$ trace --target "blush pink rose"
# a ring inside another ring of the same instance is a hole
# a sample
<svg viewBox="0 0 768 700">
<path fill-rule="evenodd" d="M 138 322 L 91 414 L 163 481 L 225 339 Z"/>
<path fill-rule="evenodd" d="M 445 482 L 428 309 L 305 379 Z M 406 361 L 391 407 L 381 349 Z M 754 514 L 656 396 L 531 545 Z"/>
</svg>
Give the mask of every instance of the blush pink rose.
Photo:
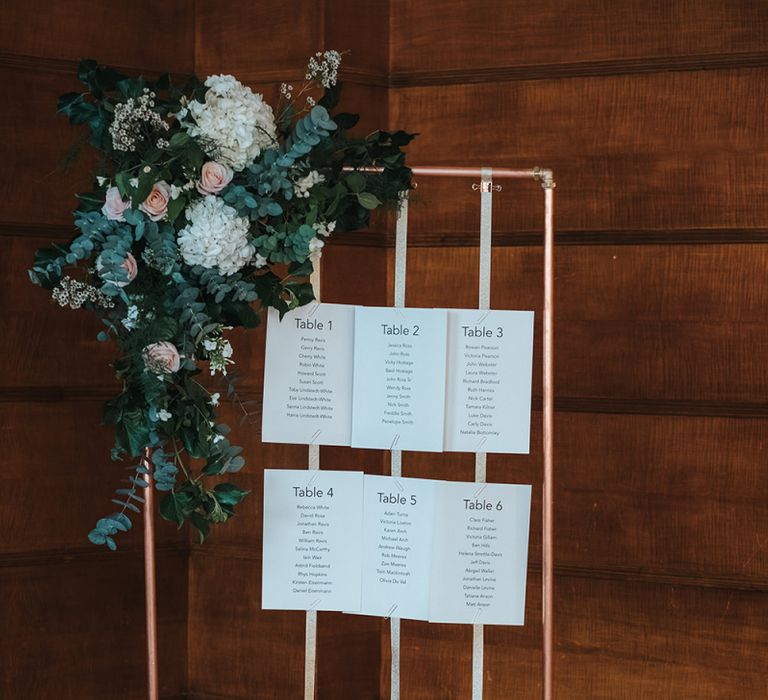
<svg viewBox="0 0 768 700">
<path fill-rule="evenodd" d="M 119 191 L 117 187 L 113 186 L 107 190 L 105 203 L 102 208 L 102 213 L 110 220 L 124 221 L 124 211 L 130 207 L 130 201 L 122 199 Z"/>
<path fill-rule="evenodd" d="M 123 281 L 113 281 L 113 284 L 119 287 L 124 287 L 131 283 L 136 278 L 138 271 L 137 262 L 134 256 L 129 252 L 128 252 L 125 259 L 122 264 L 122 266 L 125 270 L 127 275 L 127 280 Z M 99 275 L 102 271 L 104 267 L 100 256 L 96 261 L 96 269 Z"/>
<path fill-rule="evenodd" d="M 161 373 L 172 373 L 178 371 L 180 367 L 180 356 L 176 347 L 172 343 L 165 341 L 153 343 L 145 347 L 143 351 L 145 362 L 151 371 Z"/>
<path fill-rule="evenodd" d="M 233 172 L 228 166 L 213 161 L 209 161 L 203 165 L 200 179 L 197 184 L 197 190 L 204 195 L 208 194 L 215 195 L 226 187 L 231 181 L 233 177 Z"/>
<path fill-rule="evenodd" d="M 134 256 L 129 252 L 128 252 L 122 266 L 126 271 L 128 279 L 126 284 L 132 282 L 136 278 L 138 270 L 137 266 L 137 262 Z"/>
<path fill-rule="evenodd" d="M 156 221 L 160 220 L 165 216 L 170 198 L 171 189 L 167 182 L 163 181 L 155 183 L 148 197 L 138 207 L 147 214 L 151 220 Z"/>
</svg>

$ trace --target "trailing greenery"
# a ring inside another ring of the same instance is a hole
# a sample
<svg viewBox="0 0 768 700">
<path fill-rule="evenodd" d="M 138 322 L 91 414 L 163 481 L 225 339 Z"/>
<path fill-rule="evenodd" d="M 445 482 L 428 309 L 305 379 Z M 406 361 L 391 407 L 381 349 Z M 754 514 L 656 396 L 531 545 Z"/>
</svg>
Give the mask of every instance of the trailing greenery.
<svg viewBox="0 0 768 700">
<path fill-rule="evenodd" d="M 334 230 L 355 230 L 367 225 L 371 211 L 382 206 L 395 208 L 412 181 L 403 150 L 414 135 L 380 131 L 361 137 L 351 135 L 357 115 L 335 113 L 342 89 L 336 78 L 340 54 L 328 52 L 311 59 L 300 94 L 307 101 L 297 105 L 292 87 L 284 85 L 276 116 L 263 100 L 229 76 L 193 77 L 176 86 L 166 74 L 155 80 L 127 76 L 89 59 L 81 62 L 78 73 L 85 90 L 60 96 L 59 111 L 87 131 L 87 142 L 102 154 L 91 191 L 80 193 L 73 223 L 79 232 L 71 241 L 38 250 L 29 274 L 33 283 L 50 290 L 60 306 L 95 312 L 104 324 L 98 339 L 115 342 L 119 353 L 113 365 L 122 390 L 105 405 L 104 422 L 115 429 L 112 459 L 129 463 L 129 474 L 113 498 L 118 510 L 97 522 L 88 539 L 115 550 L 115 535 L 131 528 L 130 514 L 140 513 L 149 480 L 162 495 L 160 514 L 180 527 L 189 521 L 204 541 L 212 524 L 228 521 L 247 492 L 225 479 L 245 466 L 242 448 L 229 443 L 229 428 L 216 420 L 217 393 L 212 393 L 202 372 L 225 375 L 233 360 L 227 332 L 236 327 L 256 328 L 264 308 L 275 307 L 281 315 L 314 299 L 308 277 L 324 240 Z M 240 102 L 242 123 L 230 124 L 217 102 L 223 94 Z M 247 128 L 253 140 L 231 141 Z M 239 402 L 232 380 L 225 393 Z M 317 102 L 311 96 L 323 90 Z"/>
</svg>

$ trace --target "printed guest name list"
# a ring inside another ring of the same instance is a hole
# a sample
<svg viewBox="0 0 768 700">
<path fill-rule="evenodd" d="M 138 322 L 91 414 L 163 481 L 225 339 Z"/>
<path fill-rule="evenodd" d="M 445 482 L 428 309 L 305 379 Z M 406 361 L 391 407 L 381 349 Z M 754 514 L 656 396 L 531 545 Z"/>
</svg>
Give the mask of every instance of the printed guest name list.
<svg viewBox="0 0 768 700">
<path fill-rule="evenodd" d="M 533 312 L 525 311 L 449 310 L 448 315 L 448 364 L 446 397 L 445 451 L 505 453 L 529 453 L 533 338 Z"/>
<path fill-rule="evenodd" d="M 422 479 L 366 475 L 364 479 L 363 564 L 363 589 L 361 613 L 377 616 L 427 620 L 429 613 L 430 578 L 435 490 L 438 482 Z"/>
<path fill-rule="evenodd" d="M 357 307 L 355 320 L 352 438 L 352 447 L 407 450 L 443 451 L 446 336 L 447 314 L 441 310 L 401 308 Z"/>
<path fill-rule="evenodd" d="M 527 557 L 529 530 L 531 486 L 523 485 L 442 482 L 439 488 L 435 519 L 435 535 L 433 555 L 430 622 L 524 625 Z"/>
<path fill-rule="evenodd" d="M 358 472 L 310 471 L 306 470 L 264 470 L 264 515 L 262 609 L 309 610 L 359 610 L 361 595 L 361 529 L 363 490 L 363 474 Z"/>
<path fill-rule="evenodd" d="M 349 445 L 351 437 L 352 376 L 354 324 L 354 306 L 314 303 L 288 313 L 280 321 L 278 312 L 274 308 L 269 310 L 265 363 L 262 438 L 265 442 L 301 444 Z"/>
</svg>

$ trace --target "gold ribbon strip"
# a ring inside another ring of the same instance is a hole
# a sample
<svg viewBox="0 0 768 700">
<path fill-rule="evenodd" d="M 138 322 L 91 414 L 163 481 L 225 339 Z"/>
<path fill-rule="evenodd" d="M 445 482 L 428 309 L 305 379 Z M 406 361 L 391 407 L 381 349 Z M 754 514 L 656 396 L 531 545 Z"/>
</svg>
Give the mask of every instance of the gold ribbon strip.
<svg viewBox="0 0 768 700">
<path fill-rule="evenodd" d="M 314 700 L 315 696 L 316 668 L 317 642 L 317 611 L 309 609 L 306 613 L 305 646 L 304 695 L 304 700 Z M 310 278 L 315 298 L 319 303 L 320 299 L 320 258 L 313 261 L 313 271 Z M 320 445 L 308 445 L 308 470 L 320 470 Z"/>
<path fill-rule="evenodd" d="M 492 198 L 493 192 L 492 169 L 484 167 L 481 171 L 480 195 L 481 199 L 480 228 L 478 309 L 490 309 L 491 269 L 492 219 Z M 473 624 L 472 666 L 472 700 L 482 700 L 483 692 L 484 657 L 484 629 L 482 624 Z M 475 482 L 480 483 L 486 482 L 486 453 L 475 453 Z"/>
</svg>

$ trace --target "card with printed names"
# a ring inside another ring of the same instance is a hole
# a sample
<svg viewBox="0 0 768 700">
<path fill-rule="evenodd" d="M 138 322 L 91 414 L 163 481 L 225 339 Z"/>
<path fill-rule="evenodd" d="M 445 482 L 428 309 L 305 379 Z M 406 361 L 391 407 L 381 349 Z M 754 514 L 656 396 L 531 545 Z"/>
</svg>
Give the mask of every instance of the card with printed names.
<svg viewBox="0 0 768 700">
<path fill-rule="evenodd" d="M 262 609 L 305 610 L 360 610 L 361 584 L 363 477 L 361 472 L 305 470 L 264 470 L 264 512 Z"/>
<path fill-rule="evenodd" d="M 430 622 L 511 625 L 524 625 L 531 491 L 531 485 L 493 484 L 442 482 L 436 497 L 430 605 Z"/>
<path fill-rule="evenodd" d="M 365 475 L 364 483 L 362 585 L 362 601 L 360 613 L 370 615 L 421 620 L 428 620 L 432 556 L 432 543 L 435 493 L 440 482 L 424 479 Z"/>
<path fill-rule="evenodd" d="M 442 451 L 444 430 L 446 342 L 447 315 L 444 310 L 406 308 L 357 307 L 355 318 L 352 447 L 426 451 Z"/>
<path fill-rule="evenodd" d="M 289 312 L 280 321 L 278 312 L 271 307 L 269 311 L 266 346 L 262 427 L 262 439 L 266 442 L 349 446 L 351 438 L 352 374 L 354 330 L 354 306 L 315 302 Z"/>
<path fill-rule="evenodd" d="M 445 451 L 503 453 L 530 453 L 530 437 L 533 335 L 533 312 L 497 310 L 448 310 L 448 335 L 445 436 Z"/>
</svg>

